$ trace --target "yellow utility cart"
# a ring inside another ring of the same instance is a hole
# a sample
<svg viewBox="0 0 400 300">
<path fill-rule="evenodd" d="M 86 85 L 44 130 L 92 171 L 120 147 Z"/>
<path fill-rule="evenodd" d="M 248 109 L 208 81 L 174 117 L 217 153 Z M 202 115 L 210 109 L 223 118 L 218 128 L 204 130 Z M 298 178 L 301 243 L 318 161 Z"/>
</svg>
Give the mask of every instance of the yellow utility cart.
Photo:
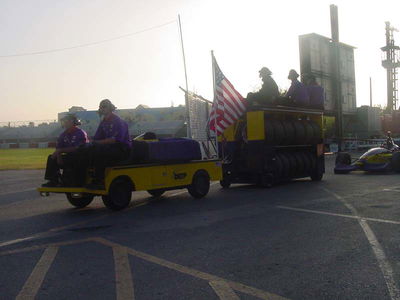
<svg viewBox="0 0 400 300">
<path fill-rule="evenodd" d="M 93 200 L 95 196 L 101 196 L 106 207 L 113 210 L 120 210 L 125 208 L 129 205 L 133 191 L 147 191 L 152 197 L 160 197 L 165 191 L 170 190 L 187 188 L 190 195 L 196 198 L 201 198 L 207 195 L 210 185 L 210 181 L 215 181 L 222 180 L 222 166 L 220 160 L 197 160 L 197 161 L 166 163 L 153 163 L 117 166 L 106 168 L 105 173 L 105 190 L 92 190 L 82 187 L 40 187 L 38 190 L 42 196 L 47 196 L 51 193 L 64 193 L 71 204 L 76 207 L 82 208 L 90 204 Z M 86 182 L 91 182 L 89 177 Z"/>
</svg>

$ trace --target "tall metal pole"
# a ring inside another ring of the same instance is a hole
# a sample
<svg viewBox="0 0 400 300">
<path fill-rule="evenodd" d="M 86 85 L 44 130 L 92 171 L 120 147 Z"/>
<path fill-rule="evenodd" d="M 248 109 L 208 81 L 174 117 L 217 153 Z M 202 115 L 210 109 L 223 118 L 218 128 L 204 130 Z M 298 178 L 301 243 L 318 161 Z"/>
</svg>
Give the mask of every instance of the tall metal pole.
<svg viewBox="0 0 400 300">
<path fill-rule="evenodd" d="M 332 40 L 333 50 L 333 65 L 334 81 L 334 93 L 336 100 L 336 136 L 338 140 L 338 150 L 340 151 L 342 150 L 343 130 L 343 124 L 342 117 L 343 119 L 342 102 L 341 80 L 340 71 L 340 62 L 339 39 L 338 12 L 338 9 L 336 5 L 330 5 L 331 29 Z"/>
<path fill-rule="evenodd" d="M 185 86 L 186 90 L 185 95 L 186 118 L 187 130 L 187 137 L 190 138 L 192 137 L 191 134 L 189 107 L 188 88 L 187 72 L 186 67 L 185 53 L 184 50 L 183 37 L 181 24 L 180 15 L 178 15 L 179 28 L 180 34 L 182 51 L 184 68 L 185 80 Z"/>
</svg>

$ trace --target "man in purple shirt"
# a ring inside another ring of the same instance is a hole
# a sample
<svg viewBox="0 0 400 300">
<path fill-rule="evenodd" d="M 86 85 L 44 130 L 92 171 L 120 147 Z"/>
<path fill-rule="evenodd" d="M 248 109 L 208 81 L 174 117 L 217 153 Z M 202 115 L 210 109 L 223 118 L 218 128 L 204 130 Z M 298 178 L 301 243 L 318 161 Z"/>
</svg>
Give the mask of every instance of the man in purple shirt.
<svg viewBox="0 0 400 300">
<path fill-rule="evenodd" d="M 87 167 L 94 167 L 94 177 L 92 183 L 86 186 L 88 189 L 104 189 L 104 174 L 105 168 L 128 158 L 130 151 L 130 141 L 128 128 L 128 124 L 117 115 L 114 112 L 116 108 L 109 99 L 105 99 L 100 102 L 98 112 L 101 118 L 101 120 L 90 147 L 83 148 L 80 153 L 77 165 L 78 171 L 81 175 L 80 184 L 84 183 L 84 177 Z"/>
<path fill-rule="evenodd" d="M 324 90 L 316 81 L 316 79 L 314 75 L 310 74 L 311 75 L 308 75 L 307 85 L 307 89 L 310 97 L 310 107 L 313 108 L 320 109 L 324 109 Z"/>
<path fill-rule="evenodd" d="M 306 107 L 309 105 L 309 101 L 310 101 L 308 92 L 306 86 L 297 79 L 299 75 L 295 70 L 291 69 L 289 73 L 288 77 L 292 82 L 290 87 L 285 96 L 289 101 L 291 103 L 296 106 Z"/>
<path fill-rule="evenodd" d="M 76 126 L 81 124 L 74 114 L 68 114 L 61 119 L 62 126 L 66 130 L 61 133 L 58 139 L 56 149 L 48 158 L 46 168 L 45 179 L 49 181 L 41 186 L 50 187 L 59 186 L 61 182 L 60 181 L 60 168 L 64 166 L 66 162 L 74 151 L 81 145 L 89 142 L 87 135 L 85 131 Z"/>
</svg>

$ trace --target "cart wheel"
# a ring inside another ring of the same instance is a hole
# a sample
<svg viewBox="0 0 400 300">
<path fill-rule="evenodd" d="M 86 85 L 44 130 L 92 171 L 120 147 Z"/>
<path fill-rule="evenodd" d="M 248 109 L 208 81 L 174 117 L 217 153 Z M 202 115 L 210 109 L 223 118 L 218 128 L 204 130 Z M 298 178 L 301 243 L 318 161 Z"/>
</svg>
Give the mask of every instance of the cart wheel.
<svg viewBox="0 0 400 300">
<path fill-rule="evenodd" d="M 147 190 L 147 191 L 151 196 L 155 197 L 159 197 L 166 191 L 163 189 L 155 189 L 151 190 Z"/>
<path fill-rule="evenodd" d="M 208 192 L 210 187 L 210 180 L 209 176 L 206 171 L 197 171 L 193 177 L 192 184 L 188 187 L 188 191 L 191 196 L 195 198 L 201 198 L 207 195 Z"/>
<path fill-rule="evenodd" d="M 391 163 L 392 169 L 396 172 L 400 172 L 400 152 L 395 152 L 394 154 L 393 152 Z"/>
<path fill-rule="evenodd" d="M 128 206 L 131 200 L 132 188 L 132 184 L 126 180 L 121 179 L 117 179 L 112 182 L 110 187 L 109 194 L 102 196 L 103 204 L 108 208 L 115 211 L 124 209 Z"/>
<path fill-rule="evenodd" d="M 223 189 L 228 189 L 230 187 L 231 183 L 228 179 L 222 179 L 221 181 L 220 179 L 220 184 Z"/>
<path fill-rule="evenodd" d="M 93 200 L 94 199 L 94 195 L 88 194 L 83 194 L 82 197 L 78 198 L 73 198 L 71 193 L 66 193 L 66 196 L 70 204 L 77 208 L 83 208 L 90 204 Z"/>
</svg>

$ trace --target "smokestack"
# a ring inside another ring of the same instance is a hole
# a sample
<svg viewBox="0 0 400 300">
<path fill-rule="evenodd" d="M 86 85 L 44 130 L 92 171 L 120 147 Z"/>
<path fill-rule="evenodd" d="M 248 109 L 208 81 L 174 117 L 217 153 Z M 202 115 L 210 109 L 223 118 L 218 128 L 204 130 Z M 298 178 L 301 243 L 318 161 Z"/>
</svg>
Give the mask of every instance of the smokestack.
<svg viewBox="0 0 400 300">
<path fill-rule="evenodd" d="M 339 42 L 339 36 L 338 17 L 338 9 L 336 5 L 332 4 L 331 6 L 330 4 L 330 10 L 331 28 L 331 37 L 334 42 Z"/>
</svg>

